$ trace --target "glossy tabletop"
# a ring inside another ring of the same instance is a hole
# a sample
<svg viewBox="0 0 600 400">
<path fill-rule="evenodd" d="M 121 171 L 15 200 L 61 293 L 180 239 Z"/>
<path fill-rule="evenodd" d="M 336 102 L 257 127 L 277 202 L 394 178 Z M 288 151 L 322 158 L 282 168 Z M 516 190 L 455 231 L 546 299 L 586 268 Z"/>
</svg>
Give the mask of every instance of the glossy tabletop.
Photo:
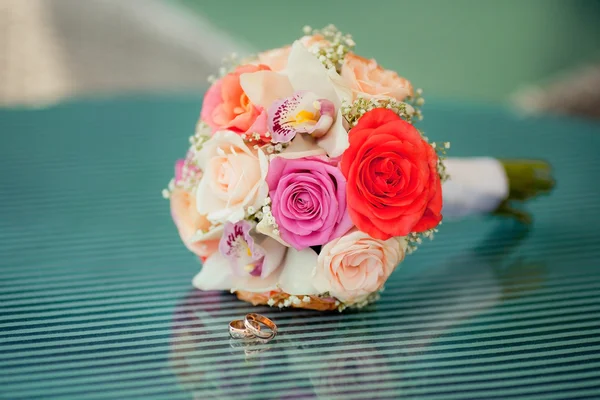
<svg viewBox="0 0 600 400">
<path fill-rule="evenodd" d="M 443 224 L 437 238 L 406 259 L 388 282 L 379 302 L 359 312 L 329 313 L 261 307 L 254 308 L 227 293 L 196 291 L 189 282 L 201 266 L 180 242 L 161 191 L 172 175 L 174 159 L 183 156 L 201 104 L 198 96 L 75 102 L 41 110 L 0 110 L 0 399 L 8 399 L 335 399 L 600 399 L 600 185 L 600 124 L 549 117 L 526 120 L 497 109 L 439 103 L 426 106 L 423 127 L 432 139 L 452 141 L 452 156 L 544 157 L 555 166 L 556 191 L 527 205 L 535 220 L 531 228 L 493 216 Z M 265 346 L 241 347 L 229 340 L 227 324 L 252 310 L 270 316 L 280 327 L 277 339 Z"/>
</svg>

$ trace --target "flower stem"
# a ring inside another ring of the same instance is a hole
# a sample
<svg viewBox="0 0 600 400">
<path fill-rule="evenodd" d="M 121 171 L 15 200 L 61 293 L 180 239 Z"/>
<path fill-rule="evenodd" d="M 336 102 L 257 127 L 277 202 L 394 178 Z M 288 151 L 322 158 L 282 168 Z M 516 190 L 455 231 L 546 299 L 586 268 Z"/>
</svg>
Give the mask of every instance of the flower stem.
<svg viewBox="0 0 600 400">
<path fill-rule="evenodd" d="M 512 159 L 508 160 L 499 160 L 504 168 L 508 179 L 509 187 L 509 193 L 508 198 L 504 200 L 493 214 L 508 216 L 515 218 L 524 223 L 531 223 L 532 219 L 530 214 L 515 207 L 516 203 L 521 203 L 543 194 L 547 194 L 551 192 L 555 185 L 555 181 L 552 175 L 552 169 L 550 164 L 542 160 L 527 160 L 529 159 L 517 160 Z"/>
</svg>

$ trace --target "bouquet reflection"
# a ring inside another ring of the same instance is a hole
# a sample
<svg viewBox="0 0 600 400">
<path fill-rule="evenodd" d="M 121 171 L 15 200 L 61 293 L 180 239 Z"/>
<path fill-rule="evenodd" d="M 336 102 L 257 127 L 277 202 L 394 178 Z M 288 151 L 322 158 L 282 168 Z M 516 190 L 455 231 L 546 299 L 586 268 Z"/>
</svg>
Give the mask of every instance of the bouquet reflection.
<svg viewBox="0 0 600 400">
<path fill-rule="evenodd" d="M 236 301 L 233 294 L 192 290 L 183 300 L 174 314 L 170 360 L 172 368 L 183 387 L 199 399 L 244 398 L 250 394 L 270 399 L 327 398 L 332 396 L 369 394 L 369 399 L 391 394 L 399 396 L 413 385 L 414 374 L 426 374 L 427 364 L 420 355 L 427 352 L 428 347 L 458 328 L 463 329 L 472 319 L 505 302 L 513 301 L 534 292 L 543 286 L 545 271 L 544 265 L 521 258 L 510 260 L 510 255 L 529 234 L 528 227 L 511 223 L 502 225 L 476 247 L 423 274 L 409 292 L 395 294 L 394 287 L 385 294 L 389 304 L 373 304 L 359 312 L 327 313 L 289 309 L 281 310 L 265 307 L 256 308 Z M 248 312 L 258 312 L 269 316 L 278 324 L 280 334 L 270 343 L 231 341 L 226 330 L 229 320 L 242 317 Z M 447 270 L 464 279 L 448 283 Z M 504 252 L 489 251 L 498 246 L 499 242 L 504 244 Z"/>
</svg>

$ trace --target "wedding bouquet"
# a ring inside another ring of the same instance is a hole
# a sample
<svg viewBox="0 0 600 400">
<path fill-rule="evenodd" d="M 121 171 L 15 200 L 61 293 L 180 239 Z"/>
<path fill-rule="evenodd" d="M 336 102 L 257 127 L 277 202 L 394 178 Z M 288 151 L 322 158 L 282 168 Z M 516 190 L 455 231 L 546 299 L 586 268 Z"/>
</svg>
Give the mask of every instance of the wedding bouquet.
<svg viewBox="0 0 600 400">
<path fill-rule="evenodd" d="M 433 238 L 443 216 L 463 216 L 476 213 L 498 212 L 526 219 L 527 215 L 510 207 L 510 200 L 523 200 L 553 187 L 548 165 L 538 161 L 501 161 L 490 158 L 464 159 L 444 158 L 450 143 L 431 140 L 412 124 L 422 118 L 423 93 L 401 76 L 353 53 L 354 40 L 330 26 L 318 31 L 305 27 L 305 36 L 286 47 L 268 51 L 223 69 L 205 95 L 200 118 L 185 159 L 176 162 L 176 174 L 162 194 L 170 200 L 172 217 L 187 248 L 202 259 L 203 267 L 192 283 L 201 290 L 229 290 L 243 300 L 256 304 L 328 310 L 361 307 L 376 299 L 390 275 L 425 238 Z"/>
</svg>

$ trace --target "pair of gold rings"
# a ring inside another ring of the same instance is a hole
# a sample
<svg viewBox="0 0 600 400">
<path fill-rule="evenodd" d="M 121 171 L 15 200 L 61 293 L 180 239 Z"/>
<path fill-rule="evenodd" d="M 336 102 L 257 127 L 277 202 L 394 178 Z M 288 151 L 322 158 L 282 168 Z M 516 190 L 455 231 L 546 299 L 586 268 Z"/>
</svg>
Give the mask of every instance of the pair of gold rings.
<svg viewBox="0 0 600 400">
<path fill-rule="evenodd" d="M 277 325 L 270 319 L 262 315 L 254 313 L 250 313 L 245 316 L 244 320 L 234 320 L 229 323 L 229 331 L 230 335 L 233 339 L 252 340 L 258 340 L 266 342 L 271 340 L 277 335 Z M 267 330 L 263 330 L 263 326 L 267 328 Z"/>
</svg>

